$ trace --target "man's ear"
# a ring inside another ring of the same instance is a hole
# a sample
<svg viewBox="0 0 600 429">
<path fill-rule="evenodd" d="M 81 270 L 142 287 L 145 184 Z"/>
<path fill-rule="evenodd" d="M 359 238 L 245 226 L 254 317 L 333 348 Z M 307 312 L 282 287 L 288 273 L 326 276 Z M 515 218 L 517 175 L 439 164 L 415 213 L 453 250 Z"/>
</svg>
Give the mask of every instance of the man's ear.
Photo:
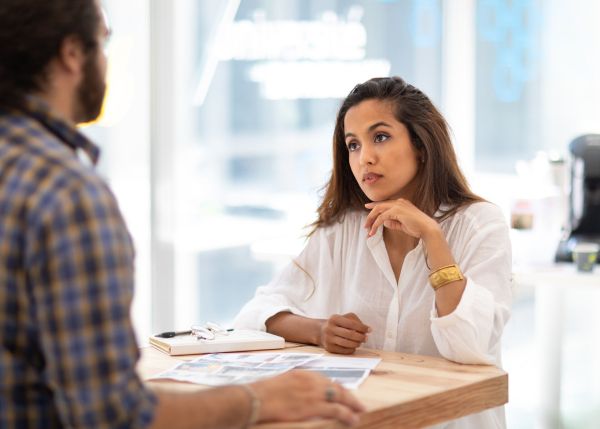
<svg viewBox="0 0 600 429">
<path fill-rule="evenodd" d="M 66 72 L 77 75 L 81 74 L 85 60 L 85 54 L 83 44 L 79 38 L 73 34 L 63 39 L 58 52 L 58 65 L 66 71 Z"/>
</svg>

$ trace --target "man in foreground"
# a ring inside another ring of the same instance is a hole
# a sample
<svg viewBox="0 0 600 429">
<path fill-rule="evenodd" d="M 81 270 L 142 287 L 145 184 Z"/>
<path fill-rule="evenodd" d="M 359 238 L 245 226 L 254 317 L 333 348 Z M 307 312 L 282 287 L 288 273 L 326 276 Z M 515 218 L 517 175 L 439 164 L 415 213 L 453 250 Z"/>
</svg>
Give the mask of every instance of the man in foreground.
<svg viewBox="0 0 600 429">
<path fill-rule="evenodd" d="M 257 422 L 303 420 L 316 417 L 333 418 L 348 424 L 356 423 L 362 407 L 350 393 L 317 374 L 296 371 L 245 386 L 231 386 L 189 393 L 153 391 L 143 384 L 134 370 L 139 356 L 129 314 L 133 290 L 133 244 L 112 193 L 95 171 L 79 161 L 77 152 L 84 152 L 95 164 L 100 151 L 75 128 L 75 124 L 95 119 L 99 114 L 105 91 L 106 58 L 102 48 L 110 34 L 97 0 L 2 0 L 0 7 L 0 428 L 184 428 L 247 427 Z"/>
</svg>

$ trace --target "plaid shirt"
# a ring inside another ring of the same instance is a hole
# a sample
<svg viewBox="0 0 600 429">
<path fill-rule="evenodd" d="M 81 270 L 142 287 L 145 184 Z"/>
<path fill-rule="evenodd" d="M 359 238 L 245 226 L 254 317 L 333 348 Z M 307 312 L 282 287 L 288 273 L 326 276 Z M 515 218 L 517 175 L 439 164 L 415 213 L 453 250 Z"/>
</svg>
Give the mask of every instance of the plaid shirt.
<svg viewBox="0 0 600 429">
<path fill-rule="evenodd" d="M 41 100 L 30 97 L 27 112 L 0 110 L 0 428 L 135 428 L 148 426 L 153 417 L 156 398 L 142 383 L 134 369 L 139 355 L 130 319 L 130 307 L 133 291 L 133 245 L 112 193 L 96 173 L 77 159 L 76 149 L 85 150 L 95 164 L 99 150 L 71 126 L 54 116 Z"/>
</svg>

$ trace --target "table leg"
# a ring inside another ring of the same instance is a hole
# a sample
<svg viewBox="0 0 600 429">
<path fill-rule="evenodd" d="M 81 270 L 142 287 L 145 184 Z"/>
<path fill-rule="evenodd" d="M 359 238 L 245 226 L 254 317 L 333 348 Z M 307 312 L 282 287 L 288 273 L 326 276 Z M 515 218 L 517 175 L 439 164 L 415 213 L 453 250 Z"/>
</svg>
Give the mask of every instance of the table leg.
<svg viewBox="0 0 600 429">
<path fill-rule="evenodd" d="M 536 429 L 558 429 L 562 428 L 560 403 L 561 379 L 562 344 L 564 325 L 564 304 L 565 294 L 562 285 L 546 284 L 536 285 L 535 294 L 535 336 L 537 343 L 537 356 L 539 367 L 539 406 L 536 421 Z"/>
</svg>

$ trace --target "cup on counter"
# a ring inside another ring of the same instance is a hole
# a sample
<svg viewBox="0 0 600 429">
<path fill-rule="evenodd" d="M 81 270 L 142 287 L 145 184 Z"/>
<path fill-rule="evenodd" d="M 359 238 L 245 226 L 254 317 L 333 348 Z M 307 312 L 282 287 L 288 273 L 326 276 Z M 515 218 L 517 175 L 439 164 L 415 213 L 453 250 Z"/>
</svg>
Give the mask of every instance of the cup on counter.
<svg viewBox="0 0 600 429">
<path fill-rule="evenodd" d="M 573 260 L 577 266 L 577 270 L 581 272 L 592 272 L 594 268 L 600 248 L 600 245 L 593 243 L 587 243 L 583 242 L 575 245 L 572 251 L 573 256 Z"/>
</svg>

